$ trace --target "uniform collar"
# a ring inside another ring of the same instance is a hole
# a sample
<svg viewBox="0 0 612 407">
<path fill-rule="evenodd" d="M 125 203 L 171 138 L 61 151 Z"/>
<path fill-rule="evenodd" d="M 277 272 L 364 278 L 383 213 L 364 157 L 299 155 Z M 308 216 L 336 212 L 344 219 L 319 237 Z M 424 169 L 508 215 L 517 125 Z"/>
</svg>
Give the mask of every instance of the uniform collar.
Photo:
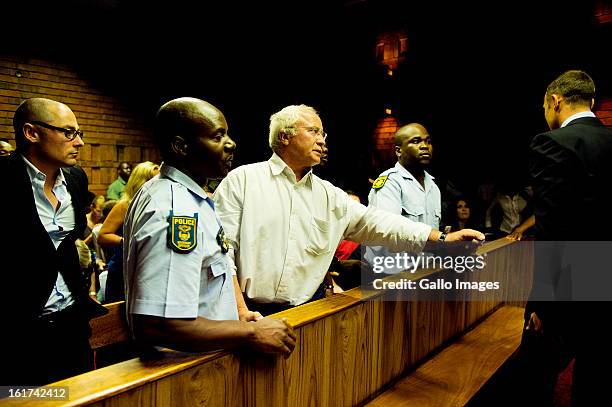
<svg viewBox="0 0 612 407">
<path fill-rule="evenodd" d="M 160 172 L 161 176 L 165 177 L 179 183 L 187 188 L 189 191 L 205 200 L 209 199 L 206 192 L 191 178 L 179 170 L 167 164 L 163 163 L 160 168 Z"/>
<path fill-rule="evenodd" d="M 25 163 L 28 175 L 32 184 L 33 184 L 35 179 L 41 180 L 44 182 L 46 179 L 46 175 L 42 172 L 23 155 L 21 157 Z M 60 168 L 56 179 L 54 185 L 56 187 L 62 184 L 67 185 L 67 183 L 63 173 L 62 169 Z"/>
<path fill-rule="evenodd" d="M 400 175 L 405 178 L 416 180 L 416 178 L 404 167 L 398 162 L 397 163 L 396 161 L 395 168 Z M 424 171 L 424 176 L 425 180 L 430 180 L 432 183 L 435 178 L 432 176 L 426 171 Z"/>
<path fill-rule="evenodd" d="M 284 172 L 295 182 L 295 175 L 292 169 L 282 160 L 283 159 L 274 152 L 272 156 L 268 161 L 271 170 L 273 175 L 277 176 Z M 312 167 L 304 176 L 300 182 L 311 182 L 312 174 Z"/>
</svg>

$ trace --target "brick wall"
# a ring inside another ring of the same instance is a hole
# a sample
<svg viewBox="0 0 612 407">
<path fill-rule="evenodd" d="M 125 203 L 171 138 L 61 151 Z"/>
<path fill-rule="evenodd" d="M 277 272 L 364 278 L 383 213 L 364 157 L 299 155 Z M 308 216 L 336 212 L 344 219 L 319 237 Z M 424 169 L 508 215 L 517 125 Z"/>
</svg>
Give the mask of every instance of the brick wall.
<svg viewBox="0 0 612 407">
<path fill-rule="evenodd" d="M 612 99 L 604 99 L 596 106 L 597 110 L 594 112 L 597 116 L 607 127 L 612 128 Z"/>
<path fill-rule="evenodd" d="M 372 167 L 380 171 L 384 170 L 394 165 L 396 160 L 394 145 L 394 135 L 398 128 L 398 121 L 392 116 L 386 116 L 378 121 L 373 133 L 373 143 L 375 147 L 375 154 L 372 155 Z"/>
<path fill-rule="evenodd" d="M 74 112 L 81 128 L 85 133 L 85 145 L 81 150 L 79 162 L 89 177 L 89 190 L 97 194 L 105 194 L 107 186 L 116 178 L 116 168 L 119 162 L 126 161 L 136 164 L 146 160 L 159 162 L 160 158 L 150 131 L 141 119 L 116 97 L 96 88 L 86 79 L 69 67 L 48 61 L 0 55 L 0 138 L 8 138 L 14 146 L 12 122 L 14 111 L 23 100 L 33 97 L 45 97 L 67 104 Z"/>
</svg>

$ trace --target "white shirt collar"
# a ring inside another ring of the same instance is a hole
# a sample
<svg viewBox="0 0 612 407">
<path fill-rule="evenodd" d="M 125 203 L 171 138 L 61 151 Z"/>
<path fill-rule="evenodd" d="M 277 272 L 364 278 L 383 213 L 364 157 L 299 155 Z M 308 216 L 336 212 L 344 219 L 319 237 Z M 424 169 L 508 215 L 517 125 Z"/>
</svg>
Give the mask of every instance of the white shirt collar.
<svg viewBox="0 0 612 407">
<path fill-rule="evenodd" d="M 268 161 L 273 175 L 276 176 L 284 172 L 287 172 L 293 175 L 292 179 L 295 181 L 295 175 L 290 167 L 286 164 L 282 158 L 275 153 L 271 157 Z M 304 176 L 300 182 L 305 181 L 311 181 L 312 171 L 312 167 Z"/>
<path fill-rule="evenodd" d="M 584 112 L 579 112 L 574 114 L 569 117 L 562 123 L 560 127 L 562 128 L 566 126 L 572 121 L 579 118 L 588 117 L 596 117 L 596 115 L 591 111 L 582 111 Z"/>
<path fill-rule="evenodd" d="M 287 164 L 275 153 L 274 152 L 269 160 L 268 159 L 272 173 L 274 176 L 281 174 L 287 166 Z"/>
<path fill-rule="evenodd" d="M 35 180 L 40 180 L 44 182 L 46 179 L 46 175 L 42 172 L 23 155 L 20 156 L 26 164 L 26 168 L 31 182 L 33 185 Z M 62 184 L 67 185 L 62 169 L 60 168 L 56 179 L 54 185 L 56 187 Z"/>
</svg>

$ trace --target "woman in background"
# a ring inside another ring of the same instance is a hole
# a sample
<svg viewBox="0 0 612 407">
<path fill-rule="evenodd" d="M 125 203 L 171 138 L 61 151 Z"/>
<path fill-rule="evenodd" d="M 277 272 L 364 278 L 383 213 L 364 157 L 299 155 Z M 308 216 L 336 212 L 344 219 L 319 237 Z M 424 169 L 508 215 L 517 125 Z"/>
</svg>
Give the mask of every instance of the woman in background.
<svg viewBox="0 0 612 407">
<path fill-rule="evenodd" d="M 454 232 L 460 230 L 467 228 L 476 228 L 475 222 L 473 220 L 473 215 L 471 209 L 471 205 L 469 201 L 465 198 L 462 197 L 455 200 L 449 207 L 449 213 L 447 225 L 450 226 L 450 231 Z"/>
<path fill-rule="evenodd" d="M 121 197 L 112 209 L 105 220 L 100 230 L 98 238 L 98 243 L 104 247 L 114 247 L 115 251 L 108 263 L 108 273 L 105 292 L 105 302 L 110 302 L 121 301 L 125 299 L 123 284 L 122 263 L 123 252 L 122 248 L 123 236 L 122 238 L 123 224 L 124 220 L 129 204 L 136 193 L 142 186 L 147 181 L 159 173 L 159 166 L 149 161 L 137 165 L 132 172 Z"/>
</svg>

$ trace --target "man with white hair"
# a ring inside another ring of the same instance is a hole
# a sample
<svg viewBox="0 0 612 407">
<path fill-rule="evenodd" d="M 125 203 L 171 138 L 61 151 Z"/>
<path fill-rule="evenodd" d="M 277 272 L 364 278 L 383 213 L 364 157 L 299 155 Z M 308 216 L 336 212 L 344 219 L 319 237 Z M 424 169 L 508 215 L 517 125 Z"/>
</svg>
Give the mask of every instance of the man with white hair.
<svg viewBox="0 0 612 407">
<path fill-rule="evenodd" d="M 476 231 L 467 229 L 447 235 L 425 224 L 414 222 L 397 215 L 364 206 L 349 198 L 345 192 L 312 173 L 312 167 L 320 163 L 326 138 L 321 119 L 313 108 L 303 105 L 291 105 L 270 116 L 269 144 L 274 154 L 268 161 L 242 166 L 232 171 L 220 184 L 215 192 L 216 207 L 230 243 L 230 258 L 248 306 L 264 314 L 274 313 L 324 296 L 323 281 L 339 242 L 344 239 L 371 244 L 386 245 L 397 251 L 420 252 L 427 241 L 483 240 L 485 236 Z"/>
</svg>

